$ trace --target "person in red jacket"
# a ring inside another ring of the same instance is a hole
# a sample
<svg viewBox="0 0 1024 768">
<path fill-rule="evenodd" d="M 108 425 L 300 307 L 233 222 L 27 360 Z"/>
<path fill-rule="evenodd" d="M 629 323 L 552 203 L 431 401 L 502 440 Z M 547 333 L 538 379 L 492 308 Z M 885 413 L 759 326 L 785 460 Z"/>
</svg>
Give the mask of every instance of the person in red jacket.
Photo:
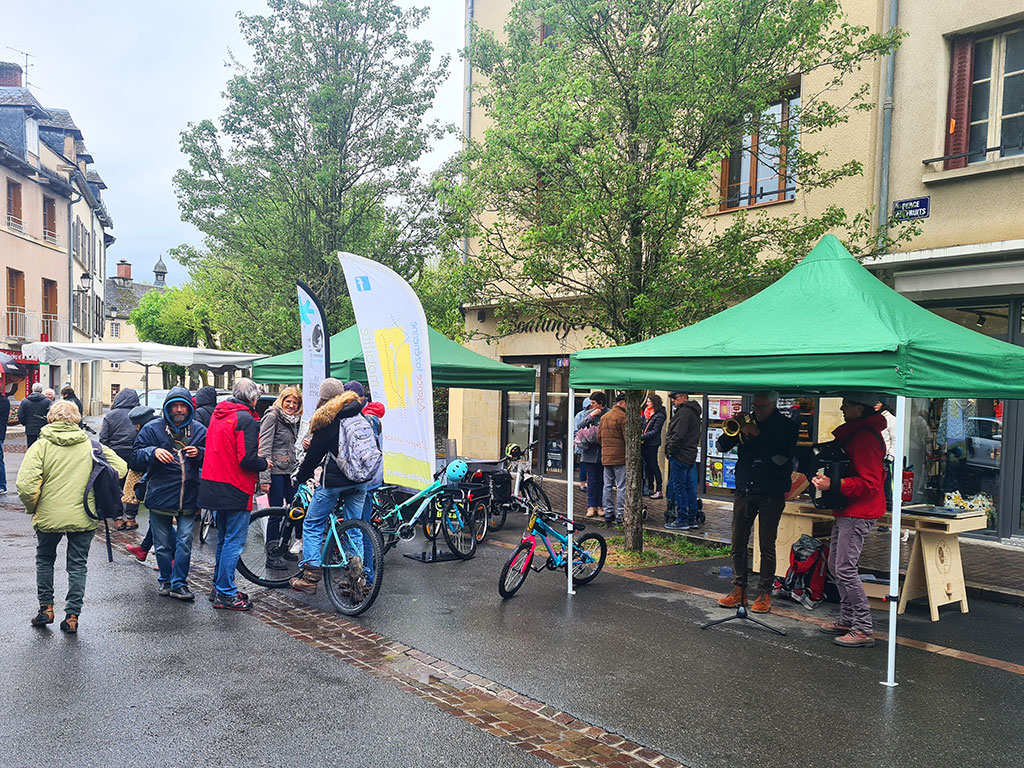
<svg viewBox="0 0 1024 768">
<path fill-rule="evenodd" d="M 849 393 L 843 396 L 842 409 L 845 422 L 833 431 L 836 441 L 843 447 L 850 459 L 850 476 L 841 479 L 840 493 L 846 501 L 845 508 L 834 510 L 835 520 L 830 543 L 829 568 L 836 582 L 841 598 L 840 619 L 821 628 L 824 633 L 835 636 L 834 643 L 846 647 L 874 646 L 873 629 L 870 607 L 861 582 L 858 567 L 865 538 L 886 511 L 884 458 L 886 451 L 882 433 L 886 426 L 884 415 L 873 410 L 879 396 L 869 393 Z M 816 489 L 830 490 L 831 482 L 827 476 L 819 475 L 811 479 Z"/>
<path fill-rule="evenodd" d="M 199 488 L 199 507 L 214 510 L 219 535 L 214 576 L 214 589 L 210 596 L 214 608 L 241 611 L 252 609 L 247 595 L 238 591 L 234 579 L 235 570 L 247 537 L 253 496 L 260 474 L 269 467 L 270 461 L 258 455 L 259 420 L 254 410 L 260 395 L 258 386 L 251 379 L 239 378 L 234 384 L 231 398 L 220 403 L 214 409 L 206 435 L 206 450 Z"/>
</svg>

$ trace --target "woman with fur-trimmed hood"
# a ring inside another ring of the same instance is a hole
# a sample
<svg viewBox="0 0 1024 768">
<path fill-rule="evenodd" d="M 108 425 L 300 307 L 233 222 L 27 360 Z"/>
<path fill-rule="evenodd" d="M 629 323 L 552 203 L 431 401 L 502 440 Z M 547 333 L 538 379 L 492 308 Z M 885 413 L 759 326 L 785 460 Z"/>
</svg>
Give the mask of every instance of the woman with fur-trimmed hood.
<svg viewBox="0 0 1024 768">
<path fill-rule="evenodd" d="M 290 581 L 291 588 L 313 595 L 322 576 L 320 553 L 329 512 L 337 508 L 340 499 L 344 502 L 344 519 L 361 519 L 369 482 L 355 483 L 343 474 L 335 459 L 338 449 L 340 420 L 360 415 L 364 404 L 355 392 L 345 391 L 343 383 L 337 379 L 327 378 L 320 384 L 320 402 L 310 421 L 309 432 L 309 446 L 297 474 L 297 483 L 302 484 L 312 477 L 316 468 L 323 463 L 324 469 L 320 478 L 320 487 L 316 490 L 303 522 L 303 546 L 302 573 Z M 360 562 L 353 565 L 353 570 L 362 569 Z"/>
</svg>

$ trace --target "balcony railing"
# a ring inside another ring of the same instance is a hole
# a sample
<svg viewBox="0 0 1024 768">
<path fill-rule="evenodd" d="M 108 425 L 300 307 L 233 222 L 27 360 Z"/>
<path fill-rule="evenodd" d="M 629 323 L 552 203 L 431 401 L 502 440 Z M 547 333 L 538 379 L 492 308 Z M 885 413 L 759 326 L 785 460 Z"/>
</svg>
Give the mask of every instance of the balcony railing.
<svg viewBox="0 0 1024 768">
<path fill-rule="evenodd" d="M 60 245 L 60 240 L 59 235 L 55 232 L 44 230 L 43 233 L 43 238 L 45 242 L 58 246 Z"/>
<path fill-rule="evenodd" d="M 40 332 L 39 336 L 41 341 L 60 342 L 64 342 L 68 341 L 68 318 L 64 316 L 59 316 L 55 314 L 43 313 L 41 317 Z"/>
<path fill-rule="evenodd" d="M 23 340 L 27 338 L 28 322 L 28 314 L 24 307 L 12 306 L 8 305 L 6 315 L 6 334 L 8 338 Z"/>
<path fill-rule="evenodd" d="M 8 228 L 21 233 L 25 232 L 24 224 L 21 218 L 13 215 L 14 214 L 7 214 L 6 221 Z"/>
<path fill-rule="evenodd" d="M 69 338 L 69 326 L 68 317 L 50 313 L 39 313 L 16 306 L 7 306 L 5 331 L 7 338 L 27 343 L 33 341 L 67 342 Z"/>
</svg>

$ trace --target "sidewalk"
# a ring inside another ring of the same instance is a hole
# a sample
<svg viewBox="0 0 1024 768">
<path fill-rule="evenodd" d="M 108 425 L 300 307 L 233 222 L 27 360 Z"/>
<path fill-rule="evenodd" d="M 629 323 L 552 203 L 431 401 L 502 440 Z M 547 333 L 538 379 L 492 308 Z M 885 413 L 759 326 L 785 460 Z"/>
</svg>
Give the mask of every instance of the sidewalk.
<svg viewBox="0 0 1024 768">
<path fill-rule="evenodd" d="M 964 574 L 969 597 L 1016 605 L 1024 605 L 1024 546 L 988 541 L 961 535 L 960 540 Z M 731 501 L 704 497 L 706 523 L 702 530 L 680 533 L 667 530 L 663 527 L 666 501 L 662 499 L 643 499 L 649 510 L 645 528 L 662 534 L 683 535 L 698 543 L 731 544 Z M 861 570 L 878 575 L 887 575 L 889 571 L 890 532 L 874 530 L 867 538 L 860 564 Z M 543 486 L 555 510 L 561 513 L 565 512 L 566 490 L 564 481 L 544 479 Z M 586 493 L 577 487 L 574 496 L 574 517 L 585 519 L 586 509 Z M 900 572 L 905 575 L 913 540 L 901 543 Z"/>
</svg>

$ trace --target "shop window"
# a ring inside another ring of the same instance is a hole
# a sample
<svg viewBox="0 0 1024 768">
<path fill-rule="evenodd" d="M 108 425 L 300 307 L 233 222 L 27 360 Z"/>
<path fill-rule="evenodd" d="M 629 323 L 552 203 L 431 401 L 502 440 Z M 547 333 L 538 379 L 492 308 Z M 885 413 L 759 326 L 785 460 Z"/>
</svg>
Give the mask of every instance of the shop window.
<svg viewBox="0 0 1024 768">
<path fill-rule="evenodd" d="M 726 192 L 721 206 L 722 211 L 794 199 L 796 188 L 796 169 L 792 149 L 787 145 L 783 135 L 792 135 L 800 102 L 799 94 L 795 94 L 772 105 L 762 114 L 753 131 L 746 133 L 735 145 L 722 165 L 721 188 Z"/>
<path fill-rule="evenodd" d="M 959 37 L 954 43 L 948 105 L 945 169 L 963 168 L 972 163 L 1024 154 L 1024 29 L 1017 28 L 996 34 Z"/>
<path fill-rule="evenodd" d="M 503 430 L 504 443 L 516 443 L 524 448 L 533 443 L 537 443 L 532 455 L 534 471 L 548 475 L 563 476 L 567 467 L 566 440 L 570 409 L 578 410 L 585 395 L 577 394 L 575 403 L 570 406 L 568 395 L 568 356 L 543 356 L 535 358 L 505 358 L 505 362 L 532 367 L 536 372 L 536 384 L 533 392 L 509 392 L 504 395 L 504 408 L 505 418 Z"/>
</svg>

